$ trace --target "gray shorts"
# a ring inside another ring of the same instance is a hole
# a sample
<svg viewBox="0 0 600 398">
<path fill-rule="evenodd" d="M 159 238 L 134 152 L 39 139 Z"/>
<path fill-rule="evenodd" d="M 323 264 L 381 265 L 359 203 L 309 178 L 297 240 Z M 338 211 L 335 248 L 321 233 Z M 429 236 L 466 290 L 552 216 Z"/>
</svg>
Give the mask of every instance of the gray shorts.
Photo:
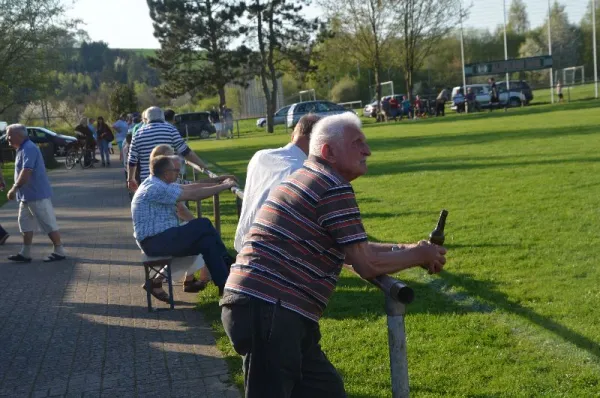
<svg viewBox="0 0 600 398">
<path fill-rule="evenodd" d="M 47 234 L 58 230 L 58 228 L 55 214 L 51 200 L 49 198 L 36 201 L 20 202 L 18 217 L 18 222 L 21 233 L 28 232 L 34 232 L 36 221 L 42 231 Z"/>
</svg>

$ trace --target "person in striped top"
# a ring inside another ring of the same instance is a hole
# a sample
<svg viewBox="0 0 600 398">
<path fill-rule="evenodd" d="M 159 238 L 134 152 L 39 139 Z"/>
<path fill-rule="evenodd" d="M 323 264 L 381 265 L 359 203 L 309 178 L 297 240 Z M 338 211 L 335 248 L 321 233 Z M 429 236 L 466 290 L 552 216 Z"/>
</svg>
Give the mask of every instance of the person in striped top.
<svg viewBox="0 0 600 398">
<path fill-rule="evenodd" d="M 133 193 L 137 190 L 138 184 L 135 178 L 139 161 L 140 173 L 140 178 L 143 182 L 150 174 L 149 167 L 150 155 L 153 149 L 160 144 L 168 144 L 172 146 L 178 154 L 182 156 L 188 161 L 197 165 L 202 168 L 206 167 L 205 163 L 190 149 L 182 138 L 177 129 L 172 125 L 165 122 L 164 112 L 159 107 L 150 107 L 143 113 L 147 120 L 147 124 L 140 128 L 134 136 L 129 149 L 128 162 L 128 187 Z"/>
<path fill-rule="evenodd" d="M 372 154 L 361 129 L 360 119 L 352 112 L 322 118 L 313 128 L 307 161 L 272 191 L 258 212 L 228 277 L 221 302 L 223 326 L 235 349 L 244 359 L 246 397 L 346 397 L 343 381 L 320 347 L 319 321 L 335 288 L 342 265 L 349 264 L 361 278 L 369 279 L 417 266 L 423 266 L 433 273 L 441 271 L 445 263 L 445 248 L 424 241 L 414 244 L 395 245 L 368 242 L 353 188 L 350 182 L 367 172 L 366 158 Z M 395 246 L 402 250 L 392 251 Z"/>
</svg>

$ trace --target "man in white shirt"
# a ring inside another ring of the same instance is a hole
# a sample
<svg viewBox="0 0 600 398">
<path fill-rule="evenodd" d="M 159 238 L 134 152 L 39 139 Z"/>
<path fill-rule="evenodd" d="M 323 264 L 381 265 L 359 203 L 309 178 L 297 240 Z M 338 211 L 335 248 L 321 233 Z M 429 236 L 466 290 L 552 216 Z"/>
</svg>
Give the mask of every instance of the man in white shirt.
<svg viewBox="0 0 600 398">
<path fill-rule="evenodd" d="M 293 172 L 302 167 L 309 151 L 310 135 L 315 124 L 319 120 L 318 116 L 309 114 L 301 118 L 292 133 L 291 142 L 283 148 L 259 150 L 251 159 L 248 166 L 241 213 L 236 232 L 234 243 L 235 251 L 240 252 L 243 246 L 244 238 L 252 225 L 256 214 L 272 189 Z"/>
</svg>

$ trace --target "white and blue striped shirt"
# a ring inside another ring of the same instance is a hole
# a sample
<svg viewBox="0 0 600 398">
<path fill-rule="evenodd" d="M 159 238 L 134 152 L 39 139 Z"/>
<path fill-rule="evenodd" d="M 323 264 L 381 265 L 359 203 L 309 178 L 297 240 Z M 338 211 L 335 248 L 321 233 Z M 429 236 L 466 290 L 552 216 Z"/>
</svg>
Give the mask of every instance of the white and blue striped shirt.
<svg viewBox="0 0 600 398">
<path fill-rule="evenodd" d="M 163 144 L 167 144 L 172 146 L 176 152 L 185 157 L 190 150 L 176 128 L 170 124 L 163 122 L 152 122 L 141 127 L 133 138 L 129 149 L 128 162 L 130 166 L 137 166 L 139 161 L 140 173 L 140 178 L 143 182 L 150 174 L 149 169 L 149 160 L 152 150 L 157 146 Z"/>
</svg>

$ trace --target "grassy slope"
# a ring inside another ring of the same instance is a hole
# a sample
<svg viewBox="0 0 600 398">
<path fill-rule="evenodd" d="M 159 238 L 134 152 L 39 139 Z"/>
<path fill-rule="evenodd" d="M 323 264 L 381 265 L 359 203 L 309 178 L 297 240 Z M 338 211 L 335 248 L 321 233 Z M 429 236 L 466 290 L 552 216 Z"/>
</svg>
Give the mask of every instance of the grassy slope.
<svg viewBox="0 0 600 398">
<path fill-rule="evenodd" d="M 539 106 L 505 112 L 479 114 L 364 128 L 373 152 L 369 162 L 369 174 L 353 182 L 366 227 L 372 239 L 383 241 L 415 241 L 426 236 L 434 224 L 440 208 L 450 209 L 447 233 L 449 263 L 443 275 L 431 277 L 415 269 L 401 275 L 416 290 L 417 298 L 408 308 L 406 322 L 412 396 L 596 396 L 600 391 L 600 313 L 595 304 L 600 298 L 596 256 L 598 246 L 600 149 L 600 102 L 553 106 Z M 385 319 L 381 294 L 354 277 L 344 273 L 322 322 L 323 348 L 344 377 L 349 394 L 356 397 L 389 396 L 389 373 Z M 246 162 L 256 150 L 286 143 L 286 135 L 257 135 L 231 141 L 196 141 L 194 147 L 200 155 L 217 163 L 221 168 L 244 177 Z M 230 195 L 223 195 L 225 241 L 230 247 L 235 226 L 234 207 Z M 200 295 L 200 305 L 219 328 L 215 293 L 210 291 Z M 237 371 L 240 361 L 232 354 L 225 337 L 218 341 Z"/>
</svg>

